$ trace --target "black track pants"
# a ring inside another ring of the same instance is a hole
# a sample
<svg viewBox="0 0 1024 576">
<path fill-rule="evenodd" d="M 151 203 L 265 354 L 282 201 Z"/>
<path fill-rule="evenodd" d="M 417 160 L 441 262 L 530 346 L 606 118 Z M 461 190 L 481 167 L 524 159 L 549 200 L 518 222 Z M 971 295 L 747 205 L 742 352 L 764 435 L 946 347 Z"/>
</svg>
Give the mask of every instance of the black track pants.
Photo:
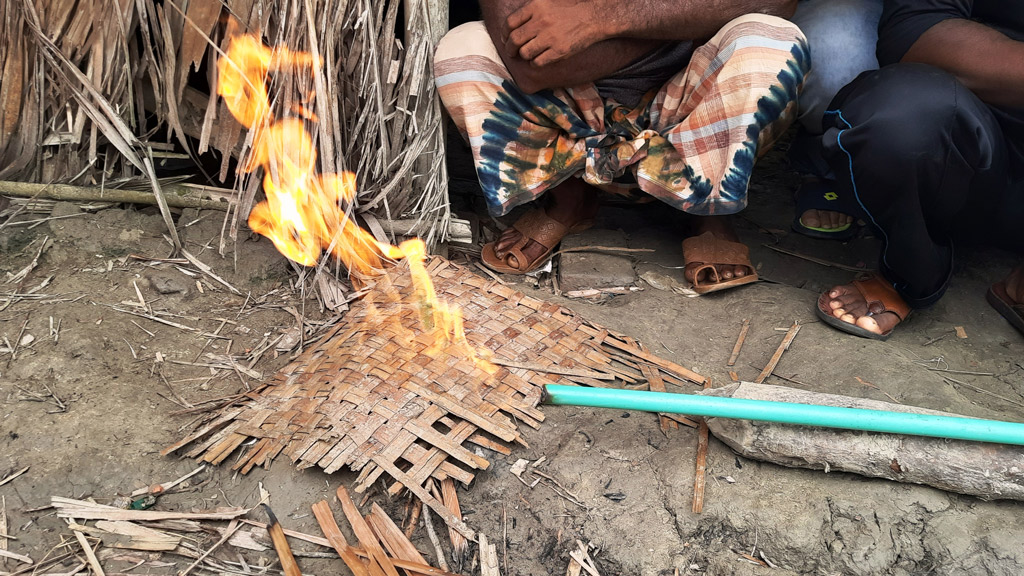
<svg viewBox="0 0 1024 576">
<path fill-rule="evenodd" d="M 928 306 L 941 298 L 952 270 L 953 249 L 952 236 L 963 234 L 968 223 L 977 222 L 983 226 L 968 232 L 1024 254 L 1024 181 L 1019 180 L 1019 156 L 1008 147 L 1000 123 L 993 111 L 948 73 L 922 64 L 898 64 L 864 73 L 838 93 L 825 116 L 824 155 L 837 179 L 838 192 L 854 195 L 883 239 L 880 270 L 912 307 Z"/>
</svg>

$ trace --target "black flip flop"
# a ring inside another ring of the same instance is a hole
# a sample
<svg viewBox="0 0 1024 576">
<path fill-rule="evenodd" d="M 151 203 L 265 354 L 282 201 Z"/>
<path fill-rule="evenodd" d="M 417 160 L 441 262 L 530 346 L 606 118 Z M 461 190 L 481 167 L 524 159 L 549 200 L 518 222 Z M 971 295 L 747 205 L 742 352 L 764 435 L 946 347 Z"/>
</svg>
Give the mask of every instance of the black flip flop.
<svg viewBox="0 0 1024 576">
<path fill-rule="evenodd" d="M 796 232 L 812 238 L 845 241 L 853 238 L 856 232 L 855 222 L 852 222 L 843 227 L 830 229 L 806 226 L 802 221 L 802 215 L 808 210 L 819 210 L 837 212 L 853 216 L 855 220 L 861 216 L 862 211 L 853 198 L 847 198 L 835 190 L 835 183 L 828 180 L 817 179 L 805 181 L 798 189 L 794 196 L 795 206 L 795 214 L 791 227 Z"/>
</svg>

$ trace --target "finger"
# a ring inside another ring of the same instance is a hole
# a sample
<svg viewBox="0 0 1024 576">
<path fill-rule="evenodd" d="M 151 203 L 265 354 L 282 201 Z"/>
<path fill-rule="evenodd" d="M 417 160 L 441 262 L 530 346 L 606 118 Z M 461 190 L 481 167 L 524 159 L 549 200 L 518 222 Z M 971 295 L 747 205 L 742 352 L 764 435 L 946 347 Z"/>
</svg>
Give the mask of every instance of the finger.
<svg viewBox="0 0 1024 576">
<path fill-rule="evenodd" d="M 566 56 L 565 54 L 552 48 L 548 48 L 536 57 L 534 58 L 532 62 L 535 66 L 540 67 L 548 66 L 562 61 Z"/>
<path fill-rule="evenodd" d="M 549 46 L 538 37 L 534 37 L 521 46 L 519 51 L 520 57 L 534 65 L 540 67 L 546 65 L 545 63 L 540 61 L 540 57 L 544 55 L 549 50 Z"/>
<path fill-rule="evenodd" d="M 506 24 L 509 30 L 515 30 L 527 22 L 532 18 L 532 13 L 530 5 L 525 5 L 508 16 L 506 20 Z"/>
<path fill-rule="evenodd" d="M 536 33 L 532 31 L 530 26 L 523 24 L 525 25 L 510 30 L 506 44 L 506 45 L 511 47 L 514 51 L 520 51 L 522 47 L 531 41 L 536 37 Z"/>
</svg>

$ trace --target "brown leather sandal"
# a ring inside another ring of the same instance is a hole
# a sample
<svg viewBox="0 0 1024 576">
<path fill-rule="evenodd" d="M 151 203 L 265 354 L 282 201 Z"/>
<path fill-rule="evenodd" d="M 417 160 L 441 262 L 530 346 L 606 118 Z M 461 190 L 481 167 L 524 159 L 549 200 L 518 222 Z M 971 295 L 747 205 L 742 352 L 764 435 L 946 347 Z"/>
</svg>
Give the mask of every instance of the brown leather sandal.
<svg viewBox="0 0 1024 576">
<path fill-rule="evenodd" d="M 705 294 L 756 282 L 759 278 L 749 258 L 749 248 L 744 244 L 721 239 L 710 232 L 705 233 L 685 239 L 682 244 L 685 265 L 698 263 L 703 264 L 694 271 L 693 290 L 699 294 Z M 716 268 L 719 265 L 743 266 L 750 271 L 747 275 L 725 280 L 720 277 Z M 706 269 L 710 270 L 715 281 L 710 283 L 701 283 L 697 279 L 701 272 Z"/>
<path fill-rule="evenodd" d="M 547 260 L 563 237 L 572 231 L 579 229 L 584 223 L 577 224 L 571 228 L 549 217 L 542 208 L 535 208 L 522 216 L 513 226 L 521 235 L 520 239 L 501 255 L 495 251 L 495 242 L 485 244 L 482 249 L 481 260 L 486 267 L 496 272 L 507 274 L 525 274 L 535 269 Z M 531 240 L 544 247 L 544 252 L 532 261 L 525 256 L 522 250 Z"/>
<path fill-rule="evenodd" d="M 987 294 L 987 300 L 991 306 L 1024 336 L 1024 303 L 1018 303 L 1007 293 L 1005 281 L 1001 281 L 991 286 Z"/>
<path fill-rule="evenodd" d="M 872 273 L 854 280 L 852 283 L 864 298 L 869 309 L 874 304 L 879 304 L 883 307 L 883 311 L 875 314 L 887 312 L 895 314 L 899 319 L 901 323 L 908 318 L 912 310 L 889 282 L 879 274 Z M 858 326 L 835 317 L 829 305 L 830 299 L 829 295 L 830 289 L 821 294 L 817 302 L 816 313 L 821 320 L 833 327 L 845 332 L 861 337 L 885 341 L 890 337 L 894 329 L 881 334 L 875 333 Z"/>
</svg>

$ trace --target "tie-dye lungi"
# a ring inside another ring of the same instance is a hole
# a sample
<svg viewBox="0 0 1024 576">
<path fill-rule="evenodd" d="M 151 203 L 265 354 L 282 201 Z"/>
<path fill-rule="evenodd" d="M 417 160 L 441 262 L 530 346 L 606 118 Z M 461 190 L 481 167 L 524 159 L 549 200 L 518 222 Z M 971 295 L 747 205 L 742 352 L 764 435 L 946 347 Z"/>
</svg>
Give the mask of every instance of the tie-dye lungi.
<svg viewBox="0 0 1024 576">
<path fill-rule="evenodd" d="M 435 72 L 441 98 L 456 124 L 471 145 L 477 173 L 491 213 L 498 217 L 575 175 L 605 190 L 622 191 L 625 182 L 683 211 L 703 215 L 736 213 L 746 207 L 747 186 L 757 156 L 764 153 L 794 118 L 798 92 L 810 65 L 806 42 L 798 27 L 784 20 L 766 15 L 747 15 L 729 22 L 707 43 L 695 50 L 688 66 L 631 110 L 600 97 L 594 84 L 525 94 L 516 87 L 481 22 L 470 23 L 453 29 L 439 44 L 435 58 Z"/>
</svg>

